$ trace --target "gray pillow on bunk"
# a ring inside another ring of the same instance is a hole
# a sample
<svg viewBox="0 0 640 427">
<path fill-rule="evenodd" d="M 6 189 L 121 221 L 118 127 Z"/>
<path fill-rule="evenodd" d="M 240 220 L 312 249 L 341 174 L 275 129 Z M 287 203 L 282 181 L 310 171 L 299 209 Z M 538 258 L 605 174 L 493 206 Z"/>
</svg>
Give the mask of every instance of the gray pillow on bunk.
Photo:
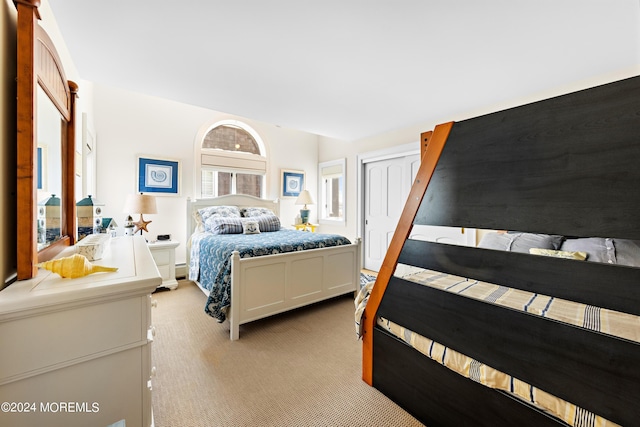
<svg viewBox="0 0 640 427">
<path fill-rule="evenodd" d="M 564 251 L 579 251 L 588 253 L 587 261 L 640 267 L 640 242 L 632 240 L 593 237 L 591 238 L 570 238 L 565 240 L 560 249 Z"/>
<path fill-rule="evenodd" d="M 617 264 L 627 265 L 629 266 L 640 267 L 640 241 L 635 240 L 621 239 L 613 238 L 616 254 Z"/>
<path fill-rule="evenodd" d="M 486 234 L 481 240 L 478 247 L 482 248 L 516 252 L 529 253 L 529 249 L 533 248 L 548 249 L 556 250 L 560 248 L 564 236 L 516 232 L 504 233 L 491 232 Z"/>
</svg>

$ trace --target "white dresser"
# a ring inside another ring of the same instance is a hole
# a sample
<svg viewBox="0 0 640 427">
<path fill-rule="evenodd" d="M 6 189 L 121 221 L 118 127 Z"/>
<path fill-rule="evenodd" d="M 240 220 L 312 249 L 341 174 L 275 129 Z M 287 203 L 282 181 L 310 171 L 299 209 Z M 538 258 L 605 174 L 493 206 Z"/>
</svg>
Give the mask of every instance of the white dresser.
<svg viewBox="0 0 640 427">
<path fill-rule="evenodd" d="M 63 279 L 56 274 L 41 269 L 36 278 L 15 283 L 0 292 L 0 426 L 107 426 L 117 423 L 131 427 L 152 426 L 151 378 L 154 371 L 151 358 L 151 345 L 155 331 L 152 325 L 152 307 L 151 294 L 162 281 L 146 243 L 142 236 L 113 238 L 102 260 L 96 260 L 91 264 L 118 267 L 118 272 L 98 273 L 75 279 Z M 74 249 L 69 247 L 60 257 L 72 254 Z"/>
</svg>

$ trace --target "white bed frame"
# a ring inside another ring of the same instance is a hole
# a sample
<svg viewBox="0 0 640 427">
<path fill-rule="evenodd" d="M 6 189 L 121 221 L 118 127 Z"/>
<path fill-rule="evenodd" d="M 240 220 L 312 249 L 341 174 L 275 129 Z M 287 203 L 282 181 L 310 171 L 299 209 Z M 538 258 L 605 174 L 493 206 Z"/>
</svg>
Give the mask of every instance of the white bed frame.
<svg viewBox="0 0 640 427">
<path fill-rule="evenodd" d="M 239 325 L 345 294 L 356 291 L 360 280 L 361 260 L 361 247 L 360 238 L 350 245 L 346 245 L 241 259 L 237 251 L 232 254 L 231 275 L 231 307 L 227 314 L 230 322 L 230 339 L 236 341 L 239 337 Z M 204 207 L 210 206 L 231 205 L 239 207 L 266 207 L 272 210 L 279 216 L 279 200 L 268 200 L 245 195 L 228 195 L 215 198 L 187 201 L 187 236 L 191 236 L 197 226 L 193 213 Z M 190 260 L 190 245 L 187 245 L 187 267 Z M 210 292 L 196 282 L 202 291 L 208 296 Z"/>
</svg>

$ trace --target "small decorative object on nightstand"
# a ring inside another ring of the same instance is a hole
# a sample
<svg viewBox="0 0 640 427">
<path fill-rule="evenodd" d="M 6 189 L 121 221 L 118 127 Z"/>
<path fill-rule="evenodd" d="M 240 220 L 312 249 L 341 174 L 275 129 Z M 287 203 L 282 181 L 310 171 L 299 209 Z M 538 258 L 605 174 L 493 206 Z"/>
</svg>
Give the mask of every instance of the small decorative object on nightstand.
<svg viewBox="0 0 640 427">
<path fill-rule="evenodd" d="M 306 231 L 315 232 L 318 225 L 317 224 L 305 223 L 303 224 L 294 224 L 295 229 L 297 230 Z"/>
<path fill-rule="evenodd" d="M 179 246 L 179 242 L 170 240 L 168 241 L 163 241 L 149 242 L 148 245 L 152 256 L 163 280 L 162 284 L 158 287 L 166 287 L 173 290 L 179 286 L 175 276 L 175 248 Z"/>
</svg>

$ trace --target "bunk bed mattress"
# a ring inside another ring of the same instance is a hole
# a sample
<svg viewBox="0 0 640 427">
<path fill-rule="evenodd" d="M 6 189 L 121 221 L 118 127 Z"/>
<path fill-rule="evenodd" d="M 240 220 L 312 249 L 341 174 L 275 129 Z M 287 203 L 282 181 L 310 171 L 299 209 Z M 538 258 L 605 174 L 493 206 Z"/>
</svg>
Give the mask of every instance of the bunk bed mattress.
<svg viewBox="0 0 640 427">
<path fill-rule="evenodd" d="M 343 236 L 332 234 L 313 233 L 294 230 L 282 229 L 277 231 L 254 234 L 224 234 L 198 233 L 191 237 L 191 252 L 190 279 L 198 281 L 202 287 L 210 292 L 205 307 L 205 312 L 222 323 L 226 318 L 226 310 L 230 306 L 231 282 L 231 256 L 234 251 L 238 251 L 240 258 L 245 258 L 329 247 L 351 244 L 350 240 Z"/>
<path fill-rule="evenodd" d="M 640 342 L 640 317 L 542 295 L 428 270 L 424 270 L 402 278 L 427 286 L 504 306 L 573 325 Z M 377 324 L 382 328 L 406 343 L 427 357 L 470 379 L 489 387 L 508 392 L 552 414 L 572 426 L 595 426 L 604 427 L 618 425 L 534 387 L 526 383 L 409 330 L 383 317 L 378 317 Z"/>
</svg>

